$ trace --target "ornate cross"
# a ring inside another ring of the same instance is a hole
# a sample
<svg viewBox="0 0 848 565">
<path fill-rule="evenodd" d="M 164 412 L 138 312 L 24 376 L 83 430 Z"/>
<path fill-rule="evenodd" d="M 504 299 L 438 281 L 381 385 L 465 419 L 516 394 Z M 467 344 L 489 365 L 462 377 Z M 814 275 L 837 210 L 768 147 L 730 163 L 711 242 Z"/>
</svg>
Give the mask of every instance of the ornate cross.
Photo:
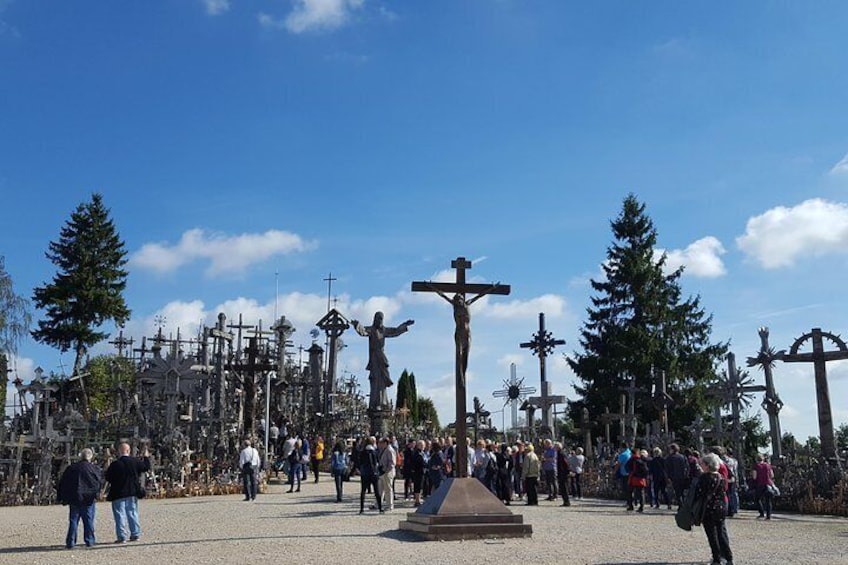
<svg viewBox="0 0 848 565">
<path fill-rule="evenodd" d="M 566 344 L 565 340 L 559 339 L 554 339 L 551 333 L 545 329 L 545 317 L 544 313 L 539 313 L 539 328 L 537 332 L 533 334 L 533 338 L 530 342 L 521 343 L 519 347 L 531 349 L 534 355 L 538 356 L 540 365 L 541 389 L 542 426 L 541 431 L 542 435 L 550 437 L 552 433 L 552 425 L 550 408 L 553 403 L 550 399 L 550 393 L 549 384 L 546 377 L 546 356 L 551 353 L 556 346 Z"/>
</svg>

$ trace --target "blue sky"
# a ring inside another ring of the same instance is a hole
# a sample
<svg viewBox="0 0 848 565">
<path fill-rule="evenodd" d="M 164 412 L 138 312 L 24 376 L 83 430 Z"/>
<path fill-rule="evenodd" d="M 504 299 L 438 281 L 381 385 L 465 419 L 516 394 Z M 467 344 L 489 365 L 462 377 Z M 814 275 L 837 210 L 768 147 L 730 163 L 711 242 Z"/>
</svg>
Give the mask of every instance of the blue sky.
<svg viewBox="0 0 848 565">
<path fill-rule="evenodd" d="M 843 2 L 790 3 L 578 2 L 488 0 L 448 1 L 308 0 L 153 0 L 137 3 L 0 0 L 0 182 L 4 227 L 0 250 L 19 293 L 27 295 L 56 272 L 43 254 L 73 209 L 94 191 L 102 191 L 132 258 L 126 296 L 134 317 L 127 330 L 152 336 L 156 314 L 188 333 L 221 311 L 269 324 L 273 316 L 275 272 L 279 272 L 278 312 L 296 321 L 295 343 L 309 345 L 309 330 L 326 310 L 328 272 L 339 278 L 332 290 L 344 315 L 368 321 L 381 308 L 390 324 L 414 317 L 413 330 L 386 346 L 395 376 L 405 367 L 415 371 L 421 392 L 434 398 L 443 421 L 452 420 L 452 322 L 449 307 L 437 298 L 410 295 L 410 281 L 443 277 L 452 257 L 474 259 L 473 277 L 512 285 L 512 296 L 480 300 L 473 308 L 469 393 L 500 409 L 490 392 L 501 387 L 512 361 L 525 381 L 538 387 L 537 360 L 517 345 L 530 338 L 542 310 L 554 335 L 569 342 L 560 352 L 574 351 L 590 290 L 611 239 L 609 224 L 629 191 L 646 203 L 672 264 L 687 266 L 683 285 L 714 314 L 714 339 L 729 340 L 740 361 L 758 350 L 757 327 L 770 326 L 773 346 L 783 349 L 814 326 L 840 334 L 848 312 L 842 284 L 848 271 L 848 124 L 844 26 L 848 8 Z M 803 438 L 817 433 L 812 368 L 778 364 L 775 383 L 784 402 L 783 427 Z M 55 371 L 73 358 L 29 341 L 20 348 L 16 371 L 26 380 L 36 365 Z M 835 422 L 848 422 L 848 363 L 829 367 Z M 366 382 L 364 341 L 350 332 L 340 365 Z M 572 395 L 570 373 L 561 354 L 548 366 L 555 393 Z"/>
</svg>

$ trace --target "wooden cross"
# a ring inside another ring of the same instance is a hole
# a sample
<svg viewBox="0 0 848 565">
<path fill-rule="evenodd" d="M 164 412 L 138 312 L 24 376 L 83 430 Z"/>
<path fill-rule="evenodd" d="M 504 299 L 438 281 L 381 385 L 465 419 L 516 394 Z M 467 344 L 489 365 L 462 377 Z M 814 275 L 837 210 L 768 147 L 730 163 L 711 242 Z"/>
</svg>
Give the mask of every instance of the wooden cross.
<svg viewBox="0 0 848 565">
<path fill-rule="evenodd" d="M 123 329 L 121 328 L 117 337 L 112 341 L 108 344 L 114 345 L 118 350 L 118 357 L 124 357 L 124 349 L 128 347 L 131 349 L 135 341 L 131 338 L 125 338 L 123 333 Z"/>
<path fill-rule="evenodd" d="M 821 447 L 824 458 L 831 461 L 837 460 L 837 454 L 829 391 L 826 370 L 826 362 L 839 360 L 848 359 L 848 347 L 838 336 L 828 332 L 824 332 L 819 328 L 813 328 L 811 332 L 798 338 L 783 357 L 783 362 L 813 362 L 815 379 Z M 824 351 L 824 341 L 825 337 L 838 347 L 838 351 Z M 800 348 L 807 340 L 812 342 L 812 353 L 799 353 Z"/>
<path fill-rule="evenodd" d="M 773 459 L 778 460 L 782 457 L 782 435 L 780 427 L 779 413 L 784 405 L 775 390 L 772 370 L 776 361 L 784 358 L 785 350 L 775 351 L 769 344 L 769 327 L 762 327 L 757 331 L 761 341 L 761 347 L 757 357 L 748 357 L 747 362 L 748 367 L 758 366 L 763 370 L 765 378 L 765 397 L 762 404 L 769 417 L 769 424 L 771 436 L 772 454 Z M 737 454 L 737 458 L 741 456 L 741 452 Z"/>
<path fill-rule="evenodd" d="M 558 345 L 563 345 L 567 342 L 561 339 L 554 339 L 551 333 L 545 329 L 545 318 L 544 313 L 539 313 L 539 328 L 537 332 L 533 334 L 533 338 L 530 342 L 521 343 L 519 347 L 531 349 L 533 353 L 539 357 L 541 384 L 542 423 L 541 430 L 542 435 L 546 437 L 551 437 L 552 433 L 552 427 L 549 396 L 549 384 L 546 378 L 546 357 Z"/>
<path fill-rule="evenodd" d="M 643 392 L 650 392 L 645 389 L 636 386 L 635 381 L 636 381 L 635 377 L 630 377 L 628 387 L 620 386 L 619 390 L 626 393 L 628 401 L 627 402 L 627 409 L 628 415 L 627 422 L 631 427 L 633 436 L 635 440 L 637 433 L 637 421 L 635 409 L 635 399 L 636 393 Z"/>
<path fill-rule="evenodd" d="M 473 264 L 464 257 L 459 257 L 451 262 L 451 267 L 456 270 L 456 281 L 452 283 L 425 281 L 412 282 L 411 288 L 412 292 L 434 292 L 452 304 L 456 326 L 455 333 L 455 344 L 456 348 L 455 363 L 456 398 L 456 432 L 458 449 L 456 451 L 456 469 L 458 477 L 467 477 L 467 451 L 463 448 L 467 432 L 466 423 L 467 406 L 466 389 L 466 374 L 470 341 L 470 314 L 468 308 L 472 303 L 485 295 L 508 295 L 511 290 L 509 285 L 493 284 L 476 284 L 466 282 L 466 272 Z M 465 296 L 468 293 L 476 295 L 468 301 Z M 449 292 L 454 294 L 453 298 L 448 297 Z"/>
</svg>

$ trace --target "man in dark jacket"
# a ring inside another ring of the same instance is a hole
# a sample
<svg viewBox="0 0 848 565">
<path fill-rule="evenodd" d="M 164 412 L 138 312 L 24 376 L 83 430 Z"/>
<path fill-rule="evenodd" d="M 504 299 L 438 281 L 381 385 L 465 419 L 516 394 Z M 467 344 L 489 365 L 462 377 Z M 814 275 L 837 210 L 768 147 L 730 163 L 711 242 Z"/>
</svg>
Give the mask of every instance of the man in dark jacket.
<svg viewBox="0 0 848 565">
<path fill-rule="evenodd" d="M 685 456 L 680 453 L 678 444 L 671 444 L 669 447 L 669 454 L 665 460 L 665 467 L 667 476 L 671 483 L 674 491 L 678 506 L 682 505 L 685 492 L 688 488 L 689 484 L 689 469 L 688 462 Z"/>
<path fill-rule="evenodd" d="M 93 455 L 92 449 L 84 448 L 80 454 L 80 461 L 69 466 L 64 472 L 57 487 L 59 502 L 69 505 L 69 525 L 66 540 L 66 548 L 71 549 L 76 545 L 78 524 L 81 519 L 83 523 L 85 546 L 90 547 L 95 544 L 95 513 L 96 499 L 104 483 L 102 470 L 91 462 Z"/>
<path fill-rule="evenodd" d="M 127 539 L 127 528 L 129 532 L 129 541 L 137 541 L 141 534 L 138 516 L 138 504 L 137 499 L 141 489 L 139 482 L 139 475 L 150 470 L 149 451 L 145 448 L 141 458 L 130 457 L 130 447 L 126 442 L 119 445 L 119 458 L 110 465 L 106 472 L 105 478 L 111 484 L 107 500 L 111 501 L 116 530 L 116 543 L 125 543 Z"/>
</svg>

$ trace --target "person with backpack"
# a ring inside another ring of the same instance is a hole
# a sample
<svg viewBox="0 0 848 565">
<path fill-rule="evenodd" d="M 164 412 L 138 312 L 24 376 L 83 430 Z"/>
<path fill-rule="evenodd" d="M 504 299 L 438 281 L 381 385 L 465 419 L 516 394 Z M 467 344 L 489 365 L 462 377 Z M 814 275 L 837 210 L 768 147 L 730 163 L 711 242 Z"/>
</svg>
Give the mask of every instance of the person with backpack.
<svg viewBox="0 0 848 565">
<path fill-rule="evenodd" d="M 633 511 L 637 500 L 639 504 L 638 512 L 644 512 L 644 504 L 646 496 L 647 479 L 649 472 L 647 461 L 647 451 L 634 448 L 631 456 L 628 460 L 626 467 L 628 474 L 628 483 L 629 491 L 627 511 Z"/>
<path fill-rule="evenodd" d="M 347 457 L 344 442 L 338 441 L 335 445 L 332 452 L 330 464 L 331 472 L 334 480 L 336 491 L 336 503 L 342 502 L 344 476 L 347 469 Z"/>
</svg>

